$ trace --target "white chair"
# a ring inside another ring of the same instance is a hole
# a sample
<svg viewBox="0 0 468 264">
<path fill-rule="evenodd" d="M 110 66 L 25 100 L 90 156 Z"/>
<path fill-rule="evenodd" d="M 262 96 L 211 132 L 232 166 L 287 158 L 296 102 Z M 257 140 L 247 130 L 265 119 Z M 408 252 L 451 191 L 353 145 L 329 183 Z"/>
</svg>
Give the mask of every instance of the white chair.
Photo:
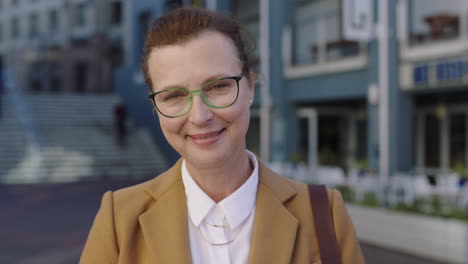
<svg viewBox="0 0 468 264">
<path fill-rule="evenodd" d="M 414 199 L 420 199 L 425 200 L 429 199 L 434 195 L 435 191 L 434 187 L 430 184 L 426 176 L 424 175 L 415 175 L 417 176 L 413 176 L 411 182 L 412 182 L 411 186 L 413 190 L 414 195 Z"/>
<path fill-rule="evenodd" d="M 463 187 L 461 189 L 458 198 L 457 203 L 460 208 L 464 209 L 468 209 L 468 183 L 465 183 Z"/>
<path fill-rule="evenodd" d="M 391 206 L 395 206 L 402 202 L 407 205 L 411 205 L 415 198 L 414 188 L 412 186 L 412 176 L 408 174 L 401 173 L 397 173 L 391 177 L 389 181 L 388 186 L 387 200 Z"/>
<path fill-rule="evenodd" d="M 451 174 L 446 174 L 438 175 L 437 179 L 436 192 L 439 195 L 443 198 L 446 198 L 451 200 L 455 200 L 457 197 L 460 191 L 459 181 L 459 177 L 458 174 L 454 173 L 449 173 Z"/>
<path fill-rule="evenodd" d="M 373 193 L 377 194 L 377 192 L 379 185 L 379 180 L 372 174 L 355 169 L 351 169 L 348 175 L 347 184 L 353 190 L 355 194 L 355 198 L 359 201 L 363 200 L 366 193 Z"/>
<path fill-rule="evenodd" d="M 346 184 L 346 179 L 344 175 L 344 170 L 339 167 L 319 167 L 317 170 L 317 178 L 319 182 L 319 183 L 327 185 L 327 186 L 332 188 L 338 185 L 342 185 Z"/>
</svg>

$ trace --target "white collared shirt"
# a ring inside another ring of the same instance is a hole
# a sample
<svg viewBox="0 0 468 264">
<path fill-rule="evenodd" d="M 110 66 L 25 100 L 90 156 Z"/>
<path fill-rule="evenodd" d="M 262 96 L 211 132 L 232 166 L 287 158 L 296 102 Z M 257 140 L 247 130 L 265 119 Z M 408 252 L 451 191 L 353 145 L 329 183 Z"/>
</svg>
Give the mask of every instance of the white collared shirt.
<svg viewBox="0 0 468 264">
<path fill-rule="evenodd" d="M 258 162 L 254 154 L 247 150 L 249 159 L 254 167 L 252 173 L 244 184 L 233 193 L 217 204 L 198 186 L 189 173 L 184 160 L 182 164 L 182 178 L 187 198 L 189 242 L 190 242 L 191 259 L 193 264 L 200 264 L 217 263 L 230 264 L 247 263 L 250 251 L 255 211 L 256 196 L 259 178 L 258 171 Z"/>
</svg>

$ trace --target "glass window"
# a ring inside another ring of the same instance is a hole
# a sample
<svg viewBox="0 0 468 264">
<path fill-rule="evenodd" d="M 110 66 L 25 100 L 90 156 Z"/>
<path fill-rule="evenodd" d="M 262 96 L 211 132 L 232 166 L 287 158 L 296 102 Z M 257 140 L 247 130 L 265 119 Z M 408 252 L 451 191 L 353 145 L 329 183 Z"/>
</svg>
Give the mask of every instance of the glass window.
<svg viewBox="0 0 468 264">
<path fill-rule="evenodd" d="M 302 162 L 309 163 L 309 153 L 310 149 L 309 134 L 311 133 L 309 130 L 309 120 L 308 118 L 300 117 L 298 123 L 299 130 L 298 131 L 298 150 L 297 157 L 295 157 L 297 160 Z M 313 164 L 309 164 L 309 166 L 311 165 Z"/>
<path fill-rule="evenodd" d="M 61 72 L 61 68 L 59 64 L 57 63 L 52 63 L 50 66 L 49 82 L 50 88 L 51 91 L 56 92 L 61 90 L 61 77 L 62 73 Z"/>
<path fill-rule="evenodd" d="M 49 29 L 51 34 L 55 34 L 58 29 L 59 20 L 58 13 L 56 9 L 51 9 L 49 12 Z"/>
<path fill-rule="evenodd" d="M 29 35 L 30 39 L 33 39 L 38 37 L 38 15 L 36 14 L 31 14 L 29 18 Z"/>
<path fill-rule="evenodd" d="M 145 36 L 149 29 L 151 21 L 151 16 L 152 18 L 151 12 L 147 11 L 143 11 L 145 12 L 141 12 L 138 17 L 139 37 L 138 36 L 139 42 L 139 46 L 143 47 L 144 43 Z"/>
<path fill-rule="evenodd" d="M 15 39 L 19 38 L 20 33 L 19 20 L 17 17 L 13 17 L 11 23 L 11 35 L 13 39 Z"/>
<path fill-rule="evenodd" d="M 74 69 L 75 75 L 75 91 L 81 93 L 85 92 L 87 90 L 86 85 L 88 81 L 88 64 L 85 62 L 77 62 Z"/>
<path fill-rule="evenodd" d="M 258 155 L 260 155 L 260 118 L 258 117 L 251 117 L 249 125 L 249 128 L 246 137 L 246 145 L 249 150 Z"/>
<path fill-rule="evenodd" d="M 450 165 L 452 169 L 458 173 L 463 173 L 465 164 L 466 136 L 466 115 L 462 113 L 454 114 L 450 115 Z"/>
<path fill-rule="evenodd" d="M 431 168 L 438 168 L 440 165 L 439 155 L 440 151 L 440 123 L 436 115 L 432 114 L 427 114 L 425 122 L 425 144 L 424 142 L 425 148 L 425 166 Z"/>
<path fill-rule="evenodd" d="M 359 54 L 359 42 L 345 40 L 342 35 L 341 28 L 341 14 L 340 1 L 336 0 L 302 0 L 296 2 L 296 6 L 293 37 L 294 36 L 293 44 L 294 46 L 293 63 L 297 65 L 316 63 L 320 61 L 329 61 Z"/>
<path fill-rule="evenodd" d="M 462 10 L 462 0 L 447 0 L 443 1 L 437 0 L 410 0 L 409 3 L 409 38 L 411 44 L 418 44 L 457 38 L 460 33 L 460 10 Z"/>
<path fill-rule="evenodd" d="M 79 3 L 76 8 L 75 20 L 75 24 L 77 27 L 81 27 L 85 25 L 86 15 L 86 7 L 84 3 Z"/>
<path fill-rule="evenodd" d="M 122 63 L 123 61 L 123 52 L 122 43 L 119 41 L 111 44 L 110 57 L 113 68 L 119 67 Z"/>
<path fill-rule="evenodd" d="M 117 25 L 121 24 L 122 18 L 122 3 L 120 2 L 112 2 L 111 5 L 111 22 L 110 20 L 111 25 Z"/>
<path fill-rule="evenodd" d="M 318 20 L 319 14 L 314 11 L 314 6 L 318 4 L 319 1 L 299 1 L 296 7 L 295 24 L 295 32 L 293 62 L 299 65 L 312 63 L 316 63 L 318 60 L 318 46 L 319 42 L 318 35 Z"/>
<path fill-rule="evenodd" d="M 43 88 L 41 77 L 41 70 L 42 68 L 40 64 L 36 63 L 31 63 L 29 69 L 29 87 L 31 90 L 32 91 L 41 91 Z"/>
<path fill-rule="evenodd" d="M 367 161 L 368 154 L 368 147 L 367 149 L 368 143 L 367 145 L 368 139 L 367 141 L 368 135 L 368 125 L 366 117 L 363 117 L 363 118 L 356 121 L 357 123 L 357 140 L 356 159 L 358 162 Z"/>
<path fill-rule="evenodd" d="M 260 35 L 259 22 L 259 0 L 242 0 L 240 1 L 236 1 L 234 7 L 234 15 L 241 23 L 245 28 L 248 35 L 248 39 L 251 39 L 252 43 L 247 43 L 248 45 L 246 48 L 248 52 L 253 51 L 253 54 L 251 54 L 252 62 L 254 70 L 257 71 L 259 66 L 259 60 L 260 56 L 259 49 L 259 39 Z"/>
<path fill-rule="evenodd" d="M 341 128 L 343 124 L 344 120 L 339 116 L 322 116 L 324 115 L 318 117 L 318 138 L 319 164 L 326 166 L 344 166 L 344 160 L 342 149 L 344 145 L 343 139 L 340 135 Z"/>
<path fill-rule="evenodd" d="M 181 7 L 183 7 L 183 2 L 185 1 L 181 0 L 166 0 L 165 3 L 166 10 L 169 10 Z"/>
</svg>

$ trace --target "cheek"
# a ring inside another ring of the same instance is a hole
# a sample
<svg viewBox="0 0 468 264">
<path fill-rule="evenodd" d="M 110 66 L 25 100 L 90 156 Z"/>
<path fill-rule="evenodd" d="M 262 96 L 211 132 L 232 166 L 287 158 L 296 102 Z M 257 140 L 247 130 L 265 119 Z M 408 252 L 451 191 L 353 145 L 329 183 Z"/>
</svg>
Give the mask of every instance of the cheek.
<svg viewBox="0 0 468 264">
<path fill-rule="evenodd" d="M 180 131 L 181 126 L 181 122 L 180 118 L 171 118 L 163 117 L 159 116 L 159 120 L 160 126 L 166 138 L 170 138 L 172 134 L 177 133 Z"/>
<path fill-rule="evenodd" d="M 233 108 L 231 112 L 226 113 L 225 118 L 225 120 L 227 120 L 236 127 L 237 130 L 247 130 L 248 126 L 249 126 L 250 116 L 250 110 L 248 105 L 244 104 L 243 105 L 239 105 L 239 107 Z"/>
</svg>

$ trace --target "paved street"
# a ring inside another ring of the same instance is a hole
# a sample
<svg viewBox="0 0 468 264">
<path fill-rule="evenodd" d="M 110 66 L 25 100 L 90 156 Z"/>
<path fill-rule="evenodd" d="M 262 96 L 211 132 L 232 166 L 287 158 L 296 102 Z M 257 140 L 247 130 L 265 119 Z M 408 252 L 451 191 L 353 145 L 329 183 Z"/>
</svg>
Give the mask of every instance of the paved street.
<svg viewBox="0 0 468 264">
<path fill-rule="evenodd" d="M 102 182 L 91 182 L 45 185 L 18 185 L 14 186 L 0 185 L 0 263 L 35 264 L 45 263 L 50 264 L 56 264 L 77 263 L 88 231 L 98 207 L 103 191 L 112 190 L 137 183 L 135 181 L 117 182 Z M 362 245 L 367 263 L 384 264 L 388 263 L 409 264 L 437 264 L 435 262 L 387 250 L 369 245 Z"/>
</svg>

